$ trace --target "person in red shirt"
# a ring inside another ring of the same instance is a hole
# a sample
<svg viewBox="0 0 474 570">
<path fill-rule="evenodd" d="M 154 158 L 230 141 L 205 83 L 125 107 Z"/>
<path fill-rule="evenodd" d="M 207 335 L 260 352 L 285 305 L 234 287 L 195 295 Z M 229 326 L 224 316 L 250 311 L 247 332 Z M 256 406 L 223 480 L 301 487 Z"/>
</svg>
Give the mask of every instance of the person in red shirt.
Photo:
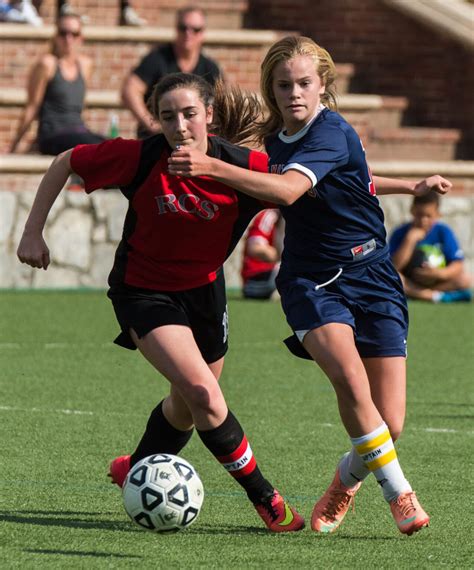
<svg viewBox="0 0 474 570">
<path fill-rule="evenodd" d="M 83 178 L 87 194 L 99 188 L 119 187 L 129 202 L 123 233 L 109 278 L 108 296 L 112 301 L 121 332 L 115 343 L 128 348 L 136 348 L 170 383 L 170 394 L 153 410 L 142 438 L 133 454 L 119 457 L 111 462 L 110 473 L 113 481 L 121 487 L 128 471 L 138 460 L 155 453 L 178 454 L 190 438 L 194 425 L 205 446 L 245 490 L 267 527 L 273 532 L 296 531 L 304 527 L 304 520 L 262 475 L 240 423 L 228 408 L 218 382 L 227 349 L 228 323 L 223 263 L 262 204 L 217 181 L 199 177 L 188 179 L 168 174 L 168 160 L 173 149 L 182 146 L 196 148 L 236 165 L 260 171 L 267 171 L 267 158 L 265 154 L 232 144 L 217 136 L 209 136 L 208 130 L 216 118 L 222 134 L 238 142 L 245 133 L 245 121 L 252 121 L 258 109 L 257 100 L 237 117 L 227 117 L 218 110 L 232 108 L 225 101 L 227 97 L 244 97 L 239 91 L 219 87 L 215 90 L 203 79 L 195 75 L 179 73 L 167 76 L 156 85 L 150 103 L 151 111 L 160 121 L 164 132 L 145 140 L 114 139 L 95 145 L 80 145 L 59 155 L 42 179 L 17 251 L 20 261 L 33 267 L 47 269 L 50 263 L 50 254 L 42 234 L 51 207 L 72 171 Z"/>
<path fill-rule="evenodd" d="M 276 290 L 275 279 L 278 272 L 283 240 L 283 219 L 279 210 L 272 208 L 258 213 L 250 225 L 245 239 L 241 275 L 243 282 L 243 297 L 250 299 L 270 299 Z"/>
</svg>

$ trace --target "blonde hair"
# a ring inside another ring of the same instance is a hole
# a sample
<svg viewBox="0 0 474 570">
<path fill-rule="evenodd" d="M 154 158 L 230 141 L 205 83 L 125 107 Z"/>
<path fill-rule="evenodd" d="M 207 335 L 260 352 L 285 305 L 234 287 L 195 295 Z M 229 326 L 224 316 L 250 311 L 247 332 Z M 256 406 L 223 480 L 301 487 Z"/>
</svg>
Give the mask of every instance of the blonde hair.
<svg viewBox="0 0 474 570">
<path fill-rule="evenodd" d="M 208 131 L 221 136 L 230 142 L 237 144 L 245 142 L 249 144 L 253 142 L 256 136 L 255 126 L 262 118 L 262 107 L 256 95 L 242 92 L 238 86 L 226 85 L 222 80 L 218 80 L 214 88 L 202 77 L 193 74 L 185 73 L 173 73 L 165 76 L 156 84 L 147 103 L 148 108 L 155 119 L 159 120 L 160 100 L 165 94 L 173 90 L 182 88 L 195 90 L 205 107 L 213 105 L 213 122 Z"/>
<path fill-rule="evenodd" d="M 283 61 L 288 61 L 298 56 L 308 56 L 312 58 L 318 75 L 325 87 L 325 92 L 321 96 L 321 102 L 331 109 L 336 110 L 337 106 L 335 80 L 337 75 L 335 65 L 329 53 L 310 38 L 302 36 L 286 36 L 271 46 L 261 65 L 260 90 L 268 111 L 263 122 L 258 125 L 258 139 L 263 141 L 268 136 L 283 128 L 283 119 L 276 102 L 273 90 L 273 75 L 276 65 Z"/>
</svg>

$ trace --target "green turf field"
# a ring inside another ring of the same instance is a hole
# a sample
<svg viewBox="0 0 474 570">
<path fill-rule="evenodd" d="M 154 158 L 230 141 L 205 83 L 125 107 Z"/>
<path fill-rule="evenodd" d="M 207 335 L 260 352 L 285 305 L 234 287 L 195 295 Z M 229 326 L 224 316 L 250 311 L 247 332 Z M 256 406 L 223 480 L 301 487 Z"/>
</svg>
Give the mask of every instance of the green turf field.
<svg viewBox="0 0 474 570">
<path fill-rule="evenodd" d="M 206 496 L 200 518 L 188 530 L 172 535 L 157 535 L 140 530 L 129 522 L 122 508 L 120 491 L 105 478 L 109 460 L 134 448 L 149 412 L 166 392 L 166 384 L 138 354 L 120 349 L 111 343 L 117 330 L 111 307 L 103 292 L 0 292 L 0 439 L 1 445 L 0 568 L 236 568 L 472 568 L 472 410 L 472 382 L 474 367 L 474 304 L 434 306 L 416 303 L 410 304 L 409 374 L 407 423 L 397 449 L 404 470 L 432 518 L 431 527 L 409 538 L 399 534 L 375 481 L 369 479 L 358 494 L 356 507 L 335 535 L 317 536 L 308 527 L 298 534 L 269 535 L 238 486 L 213 459 L 196 436 L 182 454 L 202 475 Z M 245 428 L 262 471 L 309 520 L 314 502 L 332 479 L 336 461 L 349 445 L 339 421 L 332 388 L 314 364 L 292 358 L 280 341 L 288 332 L 278 303 L 260 303 L 233 299 L 229 302 L 231 331 L 230 348 L 222 381 L 229 404 Z"/>
</svg>

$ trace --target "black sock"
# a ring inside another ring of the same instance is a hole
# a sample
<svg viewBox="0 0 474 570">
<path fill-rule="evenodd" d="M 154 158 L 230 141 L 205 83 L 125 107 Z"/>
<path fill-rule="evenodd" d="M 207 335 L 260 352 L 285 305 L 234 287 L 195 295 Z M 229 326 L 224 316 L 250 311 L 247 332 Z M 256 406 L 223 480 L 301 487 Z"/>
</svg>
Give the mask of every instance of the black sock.
<svg viewBox="0 0 474 570">
<path fill-rule="evenodd" d="M 274 488 L 263 476 L 257 464 L 242 428 L 239 422 L 229 410 L 227 417 L 221 425 L 211 430 L 197 431 L 206 447 L 245 490 L 250 500 L 254 503 L 258 503 L 265 497 L 273 493 Z"/>
<path fill-rule="evenodd" d="M 192 429 L 184 431 L 174 428 L 165 417 L 162 410 L 163 402 L 162 400 L 152 412 L 147 423 L 146 429 L 135 451 L 131 456 L 131 466 L 147 456 L 159 453 L 168 453 L 174 455 L 178 455 L 188 442 L 191 437 L 194 430 Z"/>
</svg>

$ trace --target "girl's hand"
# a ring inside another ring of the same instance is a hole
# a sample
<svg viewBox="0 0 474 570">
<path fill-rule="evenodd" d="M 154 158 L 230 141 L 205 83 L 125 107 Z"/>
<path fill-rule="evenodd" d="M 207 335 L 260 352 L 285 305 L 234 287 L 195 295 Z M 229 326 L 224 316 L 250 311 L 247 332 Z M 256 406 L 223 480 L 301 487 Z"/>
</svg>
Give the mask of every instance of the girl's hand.
<svg viewBox="0 0 474 570">
<path fill-rule="evenodd" d="M 186 147 L 177 147 L 172 153 L 168 161 L 168 172 L 173 175 L 186 177 L 210 175 L 212 172 L 211 163 L 212 159 L 208 156 L 199 150 Z"/>
<path fill-rule="evenodd" d="M 415 186 L 413 194 L 415 196 L 422 196 L 430 192 L 430 191 L 434 191 L 442 195 L 446 194 L 452 187 L 452 183 L 446 179 L 438 175 L 433 175 L 417 183 Z"/>
<path fill-rule="evenodd" d="M 42 268 L 46 270 L 50 263 L 50 259 L 49 250 L 40 232 L 39 233 L 31 234 L 25 231 L 24 231 L 17 250 L 17 255 L 20 261 L 35 268 Z"/>
</svg>

